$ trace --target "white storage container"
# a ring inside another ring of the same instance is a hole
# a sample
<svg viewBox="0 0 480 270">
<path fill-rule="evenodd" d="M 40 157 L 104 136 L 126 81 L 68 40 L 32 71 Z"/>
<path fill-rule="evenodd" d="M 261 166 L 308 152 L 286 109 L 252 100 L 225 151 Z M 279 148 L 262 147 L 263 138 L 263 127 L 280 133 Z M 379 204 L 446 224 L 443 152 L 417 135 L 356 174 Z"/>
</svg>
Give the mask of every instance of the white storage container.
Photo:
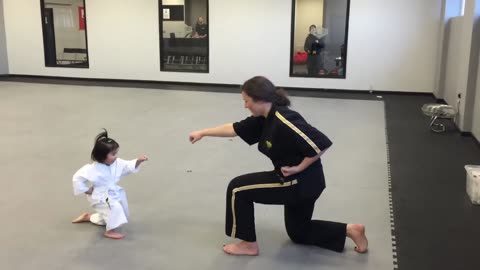
<svg viewBox="0 0 480 270">
<path fill-rule="evenodd" d="M 480 166 L 470 165 L 466 165 L 465 167 L 467 175 L 466 190 L 473 204 L 480 204 Z"/>
</svg>

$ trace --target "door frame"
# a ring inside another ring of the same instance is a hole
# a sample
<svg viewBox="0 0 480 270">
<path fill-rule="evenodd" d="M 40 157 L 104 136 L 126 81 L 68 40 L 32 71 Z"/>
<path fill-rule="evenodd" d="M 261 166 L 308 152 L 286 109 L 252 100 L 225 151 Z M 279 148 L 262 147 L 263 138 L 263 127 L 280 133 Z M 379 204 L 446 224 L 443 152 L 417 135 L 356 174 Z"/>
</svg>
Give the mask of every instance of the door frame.
<svg viewBox="0 0 480 270">
<path fill-rule="evenodd" d="M 89 58 L 88 39 L 88 35 L 87 28 L 88 30 L 87 21 L 87 13 L 85 0 L 83 0 L 83 8 L 85 19 L 85 28 L 84 32 L 85 36 L 85 46 L 87 54 L 86 55 L 86 62 L 85 64 L 80 66 L 70 65 L 59 65 L 55 62 L 55 66 L 47 66 L 46 40 L 45 38 L 47 29 L 44 20 L 45 0 L 40 0 L 40 8 L 41 16 L 42 28 L 44 43 L 43 41 L 44 47 L 44 52 L 45 66 L 48 67 L 74 68 L 87 68 L 88 70 L 90 63 Z M 56 52 L 56 48 L 55 44 L 56 42 L 55 35 L 55 31 L 53 31 L 54 42 L 55 54 L 55 59 L 57 59 Z M 51 25 L 54 25 L 53 21 Z M 63 5 L 61 4 L 56 4 L 59 5 Z M 64 4 L 67 5 L 69 4 Z"/>
</svg>

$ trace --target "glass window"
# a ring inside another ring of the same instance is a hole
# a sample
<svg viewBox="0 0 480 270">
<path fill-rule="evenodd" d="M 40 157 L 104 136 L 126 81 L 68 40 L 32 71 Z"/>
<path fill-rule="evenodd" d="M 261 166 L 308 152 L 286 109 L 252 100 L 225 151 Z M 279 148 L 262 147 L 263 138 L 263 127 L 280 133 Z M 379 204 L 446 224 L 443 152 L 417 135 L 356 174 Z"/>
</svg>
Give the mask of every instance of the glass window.
<svg viewBox="0 0 480 270">
<path fill-rule="evenodd" d="M 160 30 L 160 58 L 162 71 L 199 72 L 208 73 L 209 69 L 209 45 L 208 10 L 208 0 L 159 0 Z"/>
<path fill-rule="evenodd" d="M 41 0 L 41 7 L 45 60 L 46 67 L 62 67 L 85 68 L 89 67 L 87 43 L 85 4 L 84 0 Z"/>
<path fill-rule="evenodd" d="M 291 42 L 290 77 L 308 77 L 331 78 L 345 78 L 347 59 L 348 20 L 350 0 L 292 0 L 292 31 Z"/>
</svg>

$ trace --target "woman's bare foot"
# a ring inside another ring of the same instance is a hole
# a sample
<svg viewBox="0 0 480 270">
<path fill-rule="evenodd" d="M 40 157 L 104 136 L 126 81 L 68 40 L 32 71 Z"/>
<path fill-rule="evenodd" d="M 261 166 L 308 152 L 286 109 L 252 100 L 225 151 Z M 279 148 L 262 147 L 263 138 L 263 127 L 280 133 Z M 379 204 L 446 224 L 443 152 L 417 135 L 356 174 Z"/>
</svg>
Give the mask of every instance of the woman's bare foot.
<svg viewBox="0 0 480 270">
<path fill-rule="evenodd" d="M 365 234 L 365 226 L 361 224 L 348 224 L 347 227 L 347 236 L 352 239 L 357 246 L 356 245 L 355 250 L 359 253 L 363 253 L 367 252 L 368 248 L 368 241 Z"/>
<path fill-rule="evenodd" d="M 89 222 L 90 220 L 90 214 L 88 213 L 83 213 L 83 214 L 73 220 L 72 219 L 72 223 L 74 223 Z"/>
<path fill-rule="evenodd" d="M 237 243 L 226 245 L 223 248 L 224 252 L 231 255 L 238 255 L 257 256 L 259 253 L 259 248 L 257 242 L 250 242 L 242 241 Z"/>
<path fill-rule="evenodd" d="M 106 231 L 104 234 L 104 236 L 112 239 L 121 239 L 125 237 L 124 235 L 113 231 L 114 230 L 109 230 L 111 231 Z"/>
</svg>

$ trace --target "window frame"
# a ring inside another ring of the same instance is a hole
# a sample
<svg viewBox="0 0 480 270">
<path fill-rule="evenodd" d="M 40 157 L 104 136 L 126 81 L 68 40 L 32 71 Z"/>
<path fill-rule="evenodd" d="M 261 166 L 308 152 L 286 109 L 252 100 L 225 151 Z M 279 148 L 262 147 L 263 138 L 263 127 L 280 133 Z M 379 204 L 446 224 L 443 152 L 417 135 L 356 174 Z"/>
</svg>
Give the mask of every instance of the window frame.
<svg viewBox="0 0 480 270">
<path fill-rule="evenodd" d="M 43 40 L 44 54 L 44 61 L 45 67 L 52 68 L 70 68 L 85 69 L 89 69 L 90 67 L 90 62 L 88 44 L 88 35 L 87 28 L 88 30 L 87 21 L 87 15 L 86 0 L 83 0 L 83 7 L 85 19 L 85 29 L 83 30 L 85 35 L 86 60 L 85 64 L 80 66 L 68 65 L 60 65 L 56 63 L 55 65 L 47 65 L 48 60 L 47 59 L 47 50 L 45 36 L 46 38 L 46 26 L 44 22 L 44 14 L 46 1 L 44 0 L 40 0 L 40 4 L 41 20 Z M 54 32 L 54 40 L 56 44 L 56 38 Z"/>
<path fill-rule="evenodd" d="M 205 20 L 207 21 L 207 42 L 206 40 L 207 51 L 206 55 L 207 61 L 207 65 L 206 70 L 173 70 L 165 69 L 164 60 L 163 56 L 164 52 L 163 39 L 164 39 L 163 34 L 163 0 L 158 0 L 158 8 L 159 30 L 159 36 L 160 70 L 162 72 L 175 72 L 184 73 L 205 74 L 210 73 L 210 27 L 209 4 L 209 0 L 206 0 L 206 16 Z M 185 11 L 186 9 L 184 4 L 184 21 L 185 19 Z"/>
<path fill-rule="evenodd" d="M 321 75 L 313 77 L 306 75 L 294 74 L 293 71 L 294 66 L 293 59 L 295 51 L 294 52 L 295 45 L 294 47 L 295 26 L 296 16 L 295 18 L 296 11 L 295 6 L 296 8 L 296 0 L 292 0 L 292 7 L 291 24 L 290 41 L 289 70 L 289 76 L 296 78 L 305 78 L 326 79 L 324 78 L 331 79 L 346 79 L 347 69 L 348 65 L 348 34 L 349 28 L 350 6 L 350 0 L 346 0 L 347 2 L 346 14 L 345 31 L 345 37 L 344 41 L 345 47 L 345 57 L 344 61 L 343 75 L 340 76 L 336 75 Z M 325 8 L 324 10 L 323 22 L 325 22 Z"/>
</svg>

